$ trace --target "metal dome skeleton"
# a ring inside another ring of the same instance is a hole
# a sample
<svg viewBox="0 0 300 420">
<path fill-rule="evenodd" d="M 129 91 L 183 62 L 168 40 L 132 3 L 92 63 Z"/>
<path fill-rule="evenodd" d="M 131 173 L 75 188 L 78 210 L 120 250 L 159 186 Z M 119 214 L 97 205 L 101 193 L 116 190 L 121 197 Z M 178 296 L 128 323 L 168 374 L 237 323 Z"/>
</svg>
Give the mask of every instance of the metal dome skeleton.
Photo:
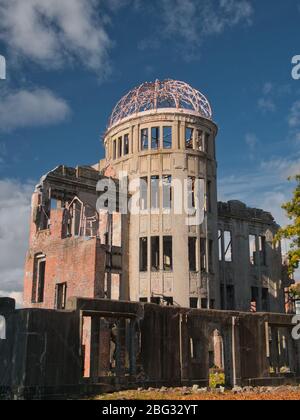
<svg viewBox="0 0 300 420">
<path fill-rule="evenodd" d="M 212 119 L 212 109 L 206 97 L 188 84 L 184 82 L 172 80 L 158 81 L 150 83 L 147 82 L 132 90 L 119 101 L 113 111 L 109 121 L 109 128 L 110 128 L 124 119 L 136 114 L 142 112 L 166 108 L 171 108 L 189 110 L 194 112 L 207 119 Z"/>
</svg>

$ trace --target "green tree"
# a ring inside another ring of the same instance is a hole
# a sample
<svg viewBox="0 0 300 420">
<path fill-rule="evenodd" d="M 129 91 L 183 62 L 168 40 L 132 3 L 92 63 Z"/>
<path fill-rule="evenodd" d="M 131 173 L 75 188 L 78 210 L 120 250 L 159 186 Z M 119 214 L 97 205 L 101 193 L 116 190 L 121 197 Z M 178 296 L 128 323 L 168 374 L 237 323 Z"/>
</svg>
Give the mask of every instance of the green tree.
<svg viewBox="0 0 300 420">
<path fill-rule="evenodd" d="M 286 211 L 288 217 L 292 223 L 280 229 L 276 237 L 276 241 L 279 241 L 283 239 L 287 239 L 291 241 L 291 248 L 288 255 L 289 259 L 289 273 L 293 274 L 298 267 L 299 269 L 300 257 L 300 175 L 295 176 L 288 180 L 296 180 L 297 185 L 295 191 L 294 189 L 292 200 L 286 203 L 281 207 Z"/>
<path fill-rule="evenodd" d="M 291 287 L 290 292 L 292 297 L 297 300 L 300 299 L 300 283 L 298 283 L 292 286 Z"/>
</svg>

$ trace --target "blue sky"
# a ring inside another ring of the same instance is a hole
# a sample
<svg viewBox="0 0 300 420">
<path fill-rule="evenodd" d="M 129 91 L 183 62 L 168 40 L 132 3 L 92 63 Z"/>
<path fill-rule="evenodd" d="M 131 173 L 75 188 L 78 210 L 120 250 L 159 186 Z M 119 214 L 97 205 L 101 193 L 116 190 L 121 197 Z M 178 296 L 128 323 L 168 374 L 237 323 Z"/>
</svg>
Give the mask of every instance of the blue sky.
<svg viewBox="0 0 300 420">
<path fill-rule="evenodd" d="M 300 53 L 300 0 L 273 1 L 267 0 L 29 0 L 0 0 L 0 53 L 7 59 L 7 81 L 0 81 L 0 268 L 3 278 L 0 282 L 0 293 L 19 293 L 22 289 L 22 268 L 27 241 L 28 204 L 31 191 L 40 176 L 60 164 L 72 165 L 96 163 L 103 155 L 101 138 L 111 111 L 117 101 L 129 90 L 142 82 L 168 78 L 184 80 L 205 94 L 211 102 L 215 120 L 218 125 L 219 198 L 225 200 L 233 198 L 272 211 L 280 223 L 286 223 L 280 204 L 290 197 L 291 187 L 286 181 L 286 177 L 300 171 L 300 81 L 291 79 L 292 57 Z"/>
</svg>

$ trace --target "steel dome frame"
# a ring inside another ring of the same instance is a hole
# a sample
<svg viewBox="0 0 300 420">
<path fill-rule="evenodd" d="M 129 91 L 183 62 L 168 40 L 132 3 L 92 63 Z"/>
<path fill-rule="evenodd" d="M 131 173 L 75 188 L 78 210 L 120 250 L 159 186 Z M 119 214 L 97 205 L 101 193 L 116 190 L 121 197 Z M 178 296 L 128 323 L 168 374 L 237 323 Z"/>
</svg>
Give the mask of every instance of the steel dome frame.
<svg viewBox="0 0 300 420">
<path fill-rule="evenodd" d="M 186 83 L 181 81 L 169 80 L 162 81 L 147 82 L 132 90 L 123 97 L 116 105 L 111 115 L 108 128 L 110 128 L 120 122 L 124 119 L 141 112 L 149 111 L 164 108 L 172 108 L 190 110 L 197 113 L 201 116 L 207 119 L 212 119 L 212 110 L 208 100 L 204 95 Z"/>
</svg>

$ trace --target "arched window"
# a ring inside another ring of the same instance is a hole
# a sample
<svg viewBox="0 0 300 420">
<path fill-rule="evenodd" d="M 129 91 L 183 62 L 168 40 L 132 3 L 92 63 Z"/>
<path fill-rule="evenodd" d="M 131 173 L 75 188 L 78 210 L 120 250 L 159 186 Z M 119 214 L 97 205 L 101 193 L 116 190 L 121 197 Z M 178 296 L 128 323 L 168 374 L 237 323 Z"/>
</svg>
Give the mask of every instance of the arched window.
<svg viewBox="0 0 300 420">
<path fill-rule="evenodd" d="M 0 340 L 6 340 L 6 318 L 5 320 L 4 316 L 0 316 Z"/>
</svg>

